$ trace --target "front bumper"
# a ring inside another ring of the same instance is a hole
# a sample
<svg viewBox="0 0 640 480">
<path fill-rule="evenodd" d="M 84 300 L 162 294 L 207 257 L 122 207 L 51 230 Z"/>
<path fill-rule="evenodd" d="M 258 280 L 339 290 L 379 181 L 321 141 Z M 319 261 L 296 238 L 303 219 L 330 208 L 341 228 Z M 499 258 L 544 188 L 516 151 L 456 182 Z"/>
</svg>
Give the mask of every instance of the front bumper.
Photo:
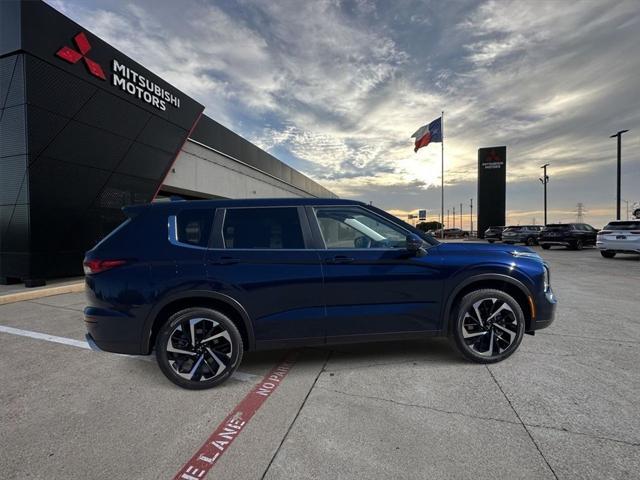
<svg viewBox="0 0 640 480">
<path fill-rule="evenodd" d="M 537 297 L 534 302 L 535 308 L 535 317 L 531 325 L 530 331 L 540 330 L 546 328 L 552 324 L 555 318 L 555 314 L 557 306 L 557 299 L 551 287 L 546 291 Z"/>
</svg>

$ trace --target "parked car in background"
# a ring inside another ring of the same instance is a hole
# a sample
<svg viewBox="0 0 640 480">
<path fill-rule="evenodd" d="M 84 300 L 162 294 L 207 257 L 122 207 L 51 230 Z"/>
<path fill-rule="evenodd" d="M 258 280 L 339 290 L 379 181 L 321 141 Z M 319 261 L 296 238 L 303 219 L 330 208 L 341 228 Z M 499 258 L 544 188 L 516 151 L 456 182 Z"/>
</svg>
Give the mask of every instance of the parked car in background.
<svg viewBox="0 0 640 480">
<path fill-rule="evenodd" d="M 565 224 L 550 224 L 545 227 L 540 234 L 538 241 L 543 249 L 548 249 L 552 246 L 564 246 L 576 250 L 580 250 L 586 246 L 595 246 L 596 242 L 597 230 L 590 225 L 582 223 L 567 223 Z"/>
<path fill-rule="evenodd" d="M 613 258 L 618 253 L 640 254 L 640 219 L 635 220 L 621 221 L 611 221 L 602 230 L 598 232 L 597 237 L 596 245 L 603 257 L 608 258 Z"/>
<path fill-rule="evenodd" d="M 490 243 L 495 243 L 493 242 L 502 240 L 502 234 L 506 226 L 491 226 L 485 230 L 484 235 L 485 239 Z"/>
<path fill-rule="evenodd" d="M 444 231 L 444 238 L 465 238 L 469 236 L 469 232 L 461 229 L 459 228 L 445 228 Z M 441 230 L 439 230 L 438 232 L 439 236 L 441 234 Z"/>
<path fill-rule="evenodd" d="M 533 246 L 537 244 L 543 226 L 535 225 L 525 225 L 523 226 L 508 226 L 502 233 L 502 242 L 509 244 L 523 243 L 528 246 Z"/>
<path fill-rule="evenodd" d="M 173 383 L 188 389 L 210 388 L 228 379 L 237 368 L 245 350 L 421 338 L 437 335 L 449 337 L 464 357 L 478 363 L 494 363 L 509 357 L 520 345 L 523 335 L 551 325 L 557 301 L 550 286 L 549 269 L 540 256 L 526 248 L 480 244 L 443 243 L 374 206 L 341 199 L 286 199 L 214 200 L 172 202 L 124 207 L 127 220 L 85 255 L 87 306 L 84 313 L 90 345 L 110 352 L 149 355 L 154 349 L 160 369 Z"/>
</svg>

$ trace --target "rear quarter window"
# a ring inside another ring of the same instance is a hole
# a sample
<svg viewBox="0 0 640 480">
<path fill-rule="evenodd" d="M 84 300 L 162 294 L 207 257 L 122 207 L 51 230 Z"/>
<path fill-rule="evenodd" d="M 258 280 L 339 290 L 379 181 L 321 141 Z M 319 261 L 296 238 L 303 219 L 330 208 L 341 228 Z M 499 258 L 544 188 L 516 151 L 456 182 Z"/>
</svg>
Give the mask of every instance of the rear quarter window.
<svg viewBox="0 0 640 480">
<path fill-rule="evenodd" d="M 201 247 L 207 247 L 210 239 L 215 210 L 211 209 L 190 209 L 179 212 L 176 216 L 176 229 L 177 241 L 184 244 Z"/>
</svg>

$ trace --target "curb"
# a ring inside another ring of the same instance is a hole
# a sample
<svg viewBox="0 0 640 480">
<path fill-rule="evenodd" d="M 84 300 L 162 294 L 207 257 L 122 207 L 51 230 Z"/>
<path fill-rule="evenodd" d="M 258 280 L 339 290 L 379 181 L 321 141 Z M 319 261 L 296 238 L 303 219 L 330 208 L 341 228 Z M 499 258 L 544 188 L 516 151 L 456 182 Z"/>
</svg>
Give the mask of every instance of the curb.
<svg viewBox="0 0 640 480">
<path fill-rule="evenodd" d="M 12 293 L 4 295 L 0 295 L 0 305 L 8 304 L 52 296 L 63 294 L 84 292 L 85 284 L 82 280 L 81 282 L 52 287 L 47 287 L 31 291 Z"/>
</svg>

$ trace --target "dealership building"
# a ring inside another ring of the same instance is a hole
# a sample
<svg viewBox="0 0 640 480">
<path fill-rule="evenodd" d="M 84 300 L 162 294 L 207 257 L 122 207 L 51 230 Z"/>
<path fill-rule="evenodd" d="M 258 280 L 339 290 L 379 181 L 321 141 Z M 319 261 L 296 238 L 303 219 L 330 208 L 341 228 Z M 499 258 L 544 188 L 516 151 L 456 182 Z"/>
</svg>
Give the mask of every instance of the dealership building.
<svg viewBox="0 0 640 480">
<path fill-rule="evenodd" d="M 23 281 L 29 286 L 41 284 L 48 278 L 72 276 L 82 274 L 81 261 L 84 253 L 122 221 L 121 206 L 149 202 L 175 195 L 185 198 L 336 197 L 331 192 L 205 115 L 204 106 L 43 2 L 4 0 L 0 4 L 0 282 Z"/>
</svg>

